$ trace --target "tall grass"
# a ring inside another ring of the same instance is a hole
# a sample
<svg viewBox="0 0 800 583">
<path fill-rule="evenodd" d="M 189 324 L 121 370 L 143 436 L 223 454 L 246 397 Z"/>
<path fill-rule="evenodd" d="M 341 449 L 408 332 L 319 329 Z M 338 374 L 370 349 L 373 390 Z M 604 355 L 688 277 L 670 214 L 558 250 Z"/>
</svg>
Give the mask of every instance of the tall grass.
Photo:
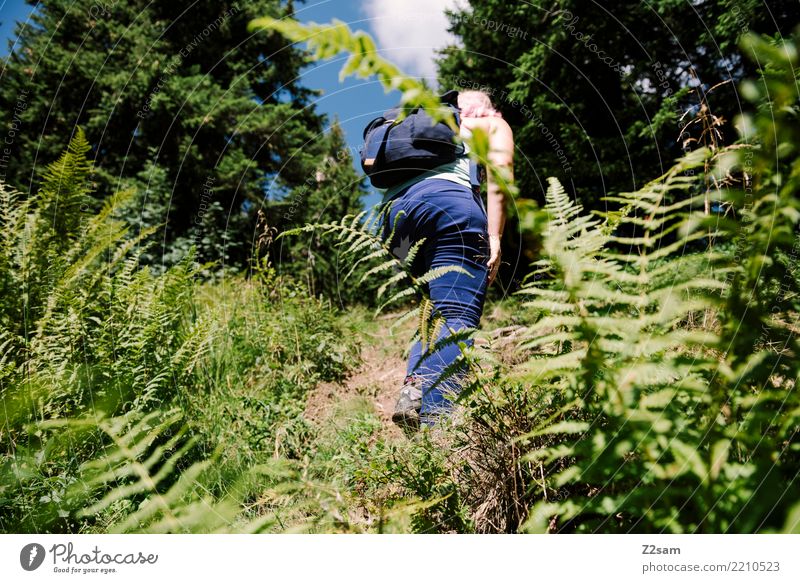
<svg viewBox="0 0 800 583">
<path fill-rule="evenodd" d="M 343 333 L 331 305 L 308 296 L 301 287 L 282 280 L 263 262 L 250 279 L 236 277 L 216 285 L 200 282 L 192 253 L 160 275 L 138 261 L 150 232 L 133 233 L 115 214 L 131 193 L 109 196 L 99 213 L 89 213 L 91 164 L 87 161 L 88 145 L 79 130 L 62 157 L 50 166 L 41 189 L 27 198 L 0 185 L 0 209 L 5 225 L 0 256 L 0 337 L 3 347 L 0 368 L 1 420 L 0 527 L 4 532 L 167 531 L 200 531 L 230 528 L 267 528 L 266 513 L 249 512 L 250 523 L 240 523 L 247 499 L 259 496 L 260 479 L 285 480 L 296 470 L 274 464 L 277 457 L 289 463 L 302 456 L 312 431 L 302 417 L 306 392 L 319 381 L 340 379 L 358 360 L 356 343 Z"/>
</svg>

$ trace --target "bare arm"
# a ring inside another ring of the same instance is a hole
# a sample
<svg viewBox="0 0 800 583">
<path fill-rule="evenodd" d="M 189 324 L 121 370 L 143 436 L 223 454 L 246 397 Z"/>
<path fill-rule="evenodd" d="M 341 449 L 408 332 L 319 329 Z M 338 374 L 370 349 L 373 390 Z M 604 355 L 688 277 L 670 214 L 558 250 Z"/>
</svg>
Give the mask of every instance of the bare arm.
<svg viewBox="0 0 800 583">
<path fill-rule="evenodd" d="M 488 118 L 492 126 L 489 133 L 490 143 L 489 161 L 499 170 L 498 175 L 488 172 L 488 184 L 487 209 L 489 222 L 488 227 L 489 236 L 502 236 L 506 218 L 505 199 L 503 192 L 510 184 L 513 179 L 513 158 L 514 144 L 512 130 L 506 121 L 501 118 Z"/>
<path fill-rule="evenodd" d="M 492 117 L 490 118 L 464 118 L 463 125 L 471 130 L 478 128 L 486 132 L 489 136 L 489 162 L 496 167 L 497 172 L 488 172 L 487 185 L 487 203 L 488 231 L 490 247 L 489 270 L 489 284 L 495 279 L 500 263 L 500 243 L 506 219 L 505 191 L 513 179 L 513 156 L 514 148 L 513 133 L 507 122 L 501 118 Z"/>
</svg>

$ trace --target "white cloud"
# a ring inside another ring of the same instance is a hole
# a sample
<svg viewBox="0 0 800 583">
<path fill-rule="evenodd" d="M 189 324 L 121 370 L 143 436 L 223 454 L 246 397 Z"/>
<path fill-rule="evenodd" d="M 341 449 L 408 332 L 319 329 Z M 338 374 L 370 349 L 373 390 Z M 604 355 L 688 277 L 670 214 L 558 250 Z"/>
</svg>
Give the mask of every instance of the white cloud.
<svg viewBox="0 0 800 583">
<path fill-rule="evenodd" d="M 436 68 L 434 62 L 436 50 L 454 42 L 454 36 L 447 32 L 448 20 L 444 12 L 445 8 L 453 9 L 459 4 L 459 0 L 365 0 L 361 7 L 369 19 L 368 25 L 375 37 L 382 55 L 396 63 L 405 72 L 411 75 L 436 79 Z"/>
</svg>

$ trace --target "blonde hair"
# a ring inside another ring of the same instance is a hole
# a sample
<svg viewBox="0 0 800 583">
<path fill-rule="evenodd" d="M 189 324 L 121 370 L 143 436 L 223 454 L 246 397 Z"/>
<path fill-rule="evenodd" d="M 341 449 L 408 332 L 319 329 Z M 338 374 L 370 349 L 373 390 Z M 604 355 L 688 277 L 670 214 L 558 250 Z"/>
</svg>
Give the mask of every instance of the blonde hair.
<svg viewBox="0 0 800 583">
<path fill-rule="evenodd" d="M 502 114 L 495 109 L 488 94 L 482 91 L 474 90 L 459 92 L 458 97 L 458 106 L 461 111 L 461 117 L 502 117 Z"/>
</svg>

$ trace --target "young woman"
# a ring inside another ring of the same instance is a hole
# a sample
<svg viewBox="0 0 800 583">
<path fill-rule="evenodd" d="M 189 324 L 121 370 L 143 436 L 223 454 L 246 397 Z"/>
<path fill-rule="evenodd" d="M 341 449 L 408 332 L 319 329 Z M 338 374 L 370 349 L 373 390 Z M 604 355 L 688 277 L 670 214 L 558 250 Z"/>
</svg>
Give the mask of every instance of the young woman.
<svg viewBox="0 0 800 583">
<path fill-rule="evenodd" d="M 467 152 L 461 157 L 387 190 L 383 202 L 391 202 L 386 231 L 394 230 L 394 238 L 390 245 L 400 256 L 422 237 L 426 240 L 411 269 L 417 276 L 439 266 L 458 265 L 468 273 L 450 272 L 428 283 L 428 292 L 437 312 L 447 320 L 438 340 L 465 328 L 478 328 L 487 288 L 493 281 L 500 265 L 500 242 L 506 218 L 504 194 L 492 173 L 487 173 L 487 205 L 484 206 L 479 190 L 470 184 L 470 159 Z M 442 372 L 452 365 L 461 353 L 457 343 L 450 343 L 426 356 L 418 341 L 410 353 L 406 378 L 393 414 L 393 421 L 404 426 L 432 425 L 438 416 L 447 412 L 451 404 L 448 393 L 457 393 L 462 375 L 457 372 L 441 382 L 437 382 Z M 489 162 L 503 170 L 504 179 L 511 180 L 514 144 L 511 128 L 494 108 L 487 93 L 468 90 L 457 95 L 461 120 L 460 136 L 468 137 L 479 128 L 488 134 L 490 142 Z"/>
</svg>

